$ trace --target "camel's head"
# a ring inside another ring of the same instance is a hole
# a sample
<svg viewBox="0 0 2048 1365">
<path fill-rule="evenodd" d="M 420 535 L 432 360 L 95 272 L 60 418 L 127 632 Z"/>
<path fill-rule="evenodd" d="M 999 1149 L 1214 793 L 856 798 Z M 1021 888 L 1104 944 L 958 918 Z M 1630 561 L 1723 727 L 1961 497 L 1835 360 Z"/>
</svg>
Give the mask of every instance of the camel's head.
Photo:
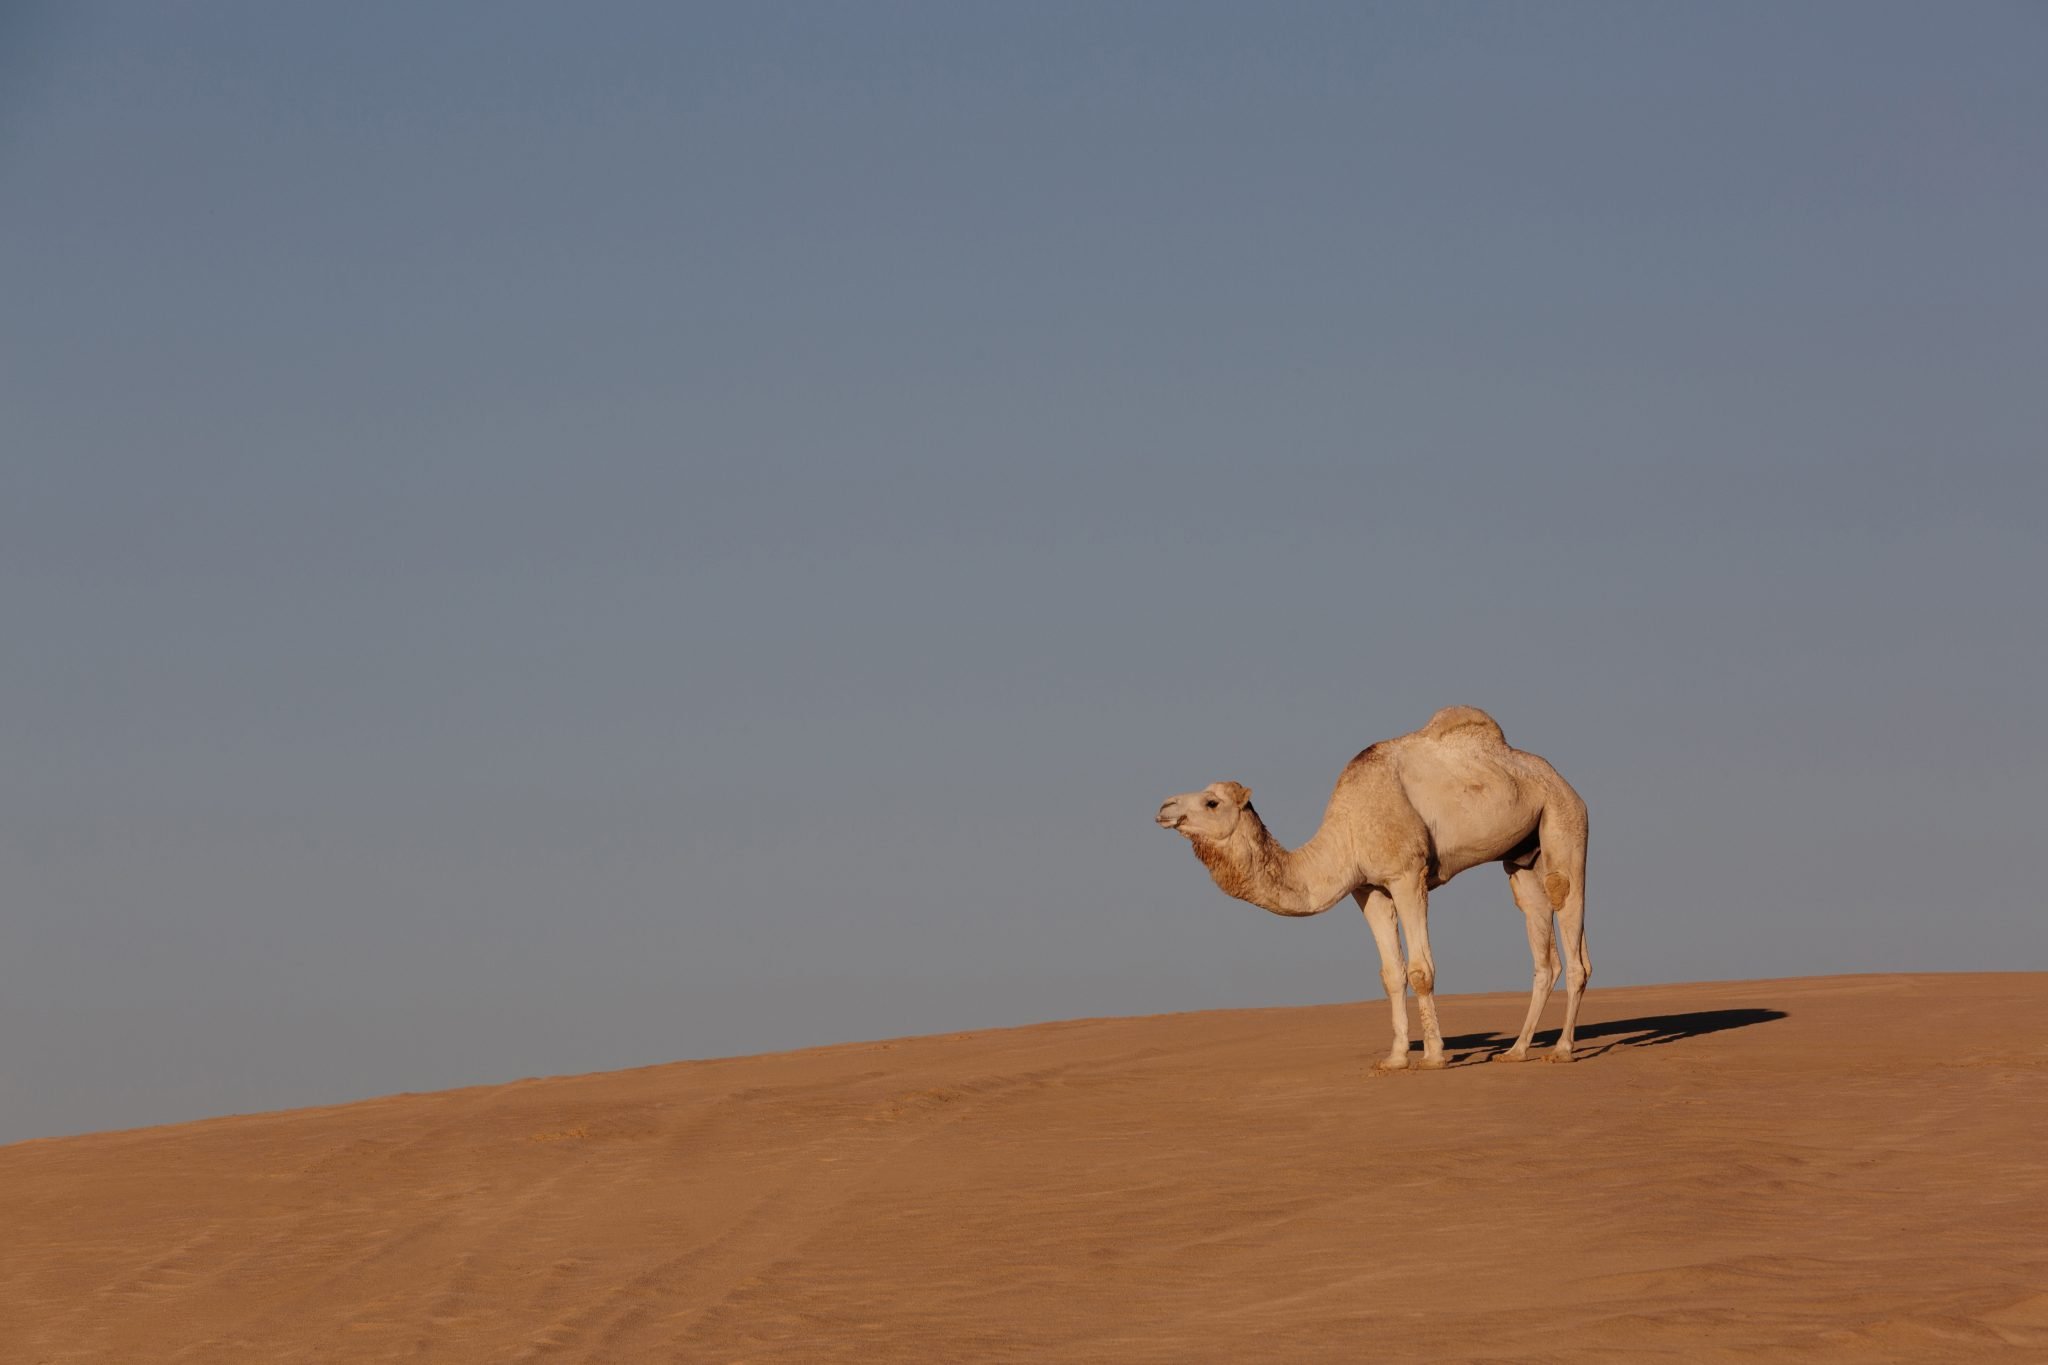
<svg viewBox="0 0 2048 1365">
<path fill-rule="evenodd" d="M 1192 839 L 1220 841 L 1228 838 L 1236 828 L 1243 813 L 1248 809 L 1252 792 L 1237 782 L 1222 781 L 1200 790 L 1171 797 L 1162 803 L 1156 818 L 1158 824 Z"/>
</svg>

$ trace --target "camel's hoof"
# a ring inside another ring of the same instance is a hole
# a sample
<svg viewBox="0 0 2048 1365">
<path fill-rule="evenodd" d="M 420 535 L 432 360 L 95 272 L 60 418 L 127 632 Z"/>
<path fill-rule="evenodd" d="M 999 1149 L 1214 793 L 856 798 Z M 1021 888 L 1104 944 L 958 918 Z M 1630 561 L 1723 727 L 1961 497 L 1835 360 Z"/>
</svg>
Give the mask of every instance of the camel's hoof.
<svg viewBox="0 0 2048 1365">
<path fill-rule="evenodd" d="M 1432 1056 L 1426 1055 L 1420 1059 L 1413 1061 L 1412 1065 L 1418 1069 L 1427 1070 L 1443 1069 L 1446 1064 L 1445 1058 L 1441 1055 Z"/>
<path fill-rule="evenodd" d="M 1410 1063 L 1409 1058 L 1404 1054 L 1397 1057 L 1387 1057 L 1375 1062 L 1372 1069 L 1376 1072 L 1384 1073 L 1409 1070 Z"/>
<path fill-rule="evenodd" d="M 1563 1051 L 1554 1051 L 1547 1055 L 1547 1060 L 1552 1063 L 1563 1064 L 1574 1062 L 1575 1058 L 1573 1052 Z"/>
<path fill-rule="evenodd" d="M 1494 1055 L 1491 1060 L 1498 1063 L 1515 1063 L 1526 1062 L 1529 1058 L 1526 1050 L 1509 1050 Z"/>
</svg>

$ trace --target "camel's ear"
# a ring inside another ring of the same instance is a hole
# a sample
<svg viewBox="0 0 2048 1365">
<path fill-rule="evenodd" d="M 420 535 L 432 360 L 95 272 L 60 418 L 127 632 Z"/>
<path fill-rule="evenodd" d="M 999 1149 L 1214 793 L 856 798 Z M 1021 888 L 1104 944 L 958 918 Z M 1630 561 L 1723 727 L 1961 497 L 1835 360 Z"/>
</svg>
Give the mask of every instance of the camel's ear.
<svg viewBox="0 0 2048 1365">
<path fill-rule="evenodd" d="M 1249 804 L 1252 794 L 1251 790 L 1239 783 L 1229 781 L 1219 784 L 1221 790 L 1231 798 L 1241 808 Z"/>
</svg>

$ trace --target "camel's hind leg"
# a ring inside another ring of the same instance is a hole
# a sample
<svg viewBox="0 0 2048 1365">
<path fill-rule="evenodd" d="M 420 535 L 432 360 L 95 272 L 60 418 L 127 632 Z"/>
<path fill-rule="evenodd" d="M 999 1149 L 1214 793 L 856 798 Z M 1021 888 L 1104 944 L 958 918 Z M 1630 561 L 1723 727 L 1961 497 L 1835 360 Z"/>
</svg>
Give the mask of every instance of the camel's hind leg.
<svg viewBox="0 0 2048 1365">
<path fill-rule="evenodd" d="M 1560 971 L 1561 964 L 1552 929 L 1553 909 L 1545 893 L 1541 874 L 1535 869 L 1507 866 L 1512 896 L 1525 919 L 1533 966 L 1532 990 L 1527 1015 L 1514 1044 L 1505 1052 L 1495 1056 L 1494 1061 L 1526 1061 L 1532 1037 Z"/>
<path fill-rule="evenodd" d="M 1557 915 L 1557 951 L 1562 960 L 1567 994 L 1563 1023 L 1552 1061 L 1572 1061 L 1577 1017 L 1590 976 L 1590 960 L 1586 948 L 1584 924 L 1587 828 L 1584 804 L 1575 800 L 1556 809 L 1555 818 L 1547 811 L 1541 832 L 1544 852 L 1540 863 L 1544 896 Z"/>
<path fill-rule="evenodd" d="M 1552 1061 L 1572 1061 L 1575 1029 L 1583 995 L 1590 978 L 1590 960 L 1586 949 L 1584 927 L 1584 854 L 1581 846 L 1575 865 L 1565 875 L 1569 883 L 1562 888 L 1552 879 L 1560 874 L 1553 872 L 1546 880 L 1553 901 L 1561 901 L 1557 913 L 1559 951 L 1563 959 L 1567 994 L 1563 1024 Z"/>
</svg>

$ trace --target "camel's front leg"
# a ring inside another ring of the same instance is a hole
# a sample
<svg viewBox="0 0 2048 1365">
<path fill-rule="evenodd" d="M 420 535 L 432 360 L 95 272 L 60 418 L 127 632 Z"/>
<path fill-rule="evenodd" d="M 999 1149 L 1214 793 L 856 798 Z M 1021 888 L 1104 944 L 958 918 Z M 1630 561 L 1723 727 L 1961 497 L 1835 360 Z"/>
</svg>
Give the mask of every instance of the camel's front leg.
<svg viewBox="0 0 2048 1365">
<path fill-rule="evenodd" d="M 1395 880 L 1389 889 L 1408 949 L 1407 983 L 1414 989 L 1423 1032 L 1424 1055 L 1420 1065 L 1426 1069 L 1444 1066 L 1444 1044 L 1439 1027 L 1434 998 L 1434 967 L 1427 932 L 1427 887 L 1420 872 Z"/>
<path fill-rule="evenodd" d="M 1353 891 L 1353 897 L 1363 912 L 1374 936 L 1381 960 L 1381 978 L 1390 1003 L 1392 1024 L 1392 1043 L 1387 1057 L 1374 1065 L 1377 1070 L 1403 1069 L 1409 1065 L 1409 1026 L 1405 992 L 1407 981 L 1393 903 L 1384 888 L 1368 887 Z"/>
</svg>

